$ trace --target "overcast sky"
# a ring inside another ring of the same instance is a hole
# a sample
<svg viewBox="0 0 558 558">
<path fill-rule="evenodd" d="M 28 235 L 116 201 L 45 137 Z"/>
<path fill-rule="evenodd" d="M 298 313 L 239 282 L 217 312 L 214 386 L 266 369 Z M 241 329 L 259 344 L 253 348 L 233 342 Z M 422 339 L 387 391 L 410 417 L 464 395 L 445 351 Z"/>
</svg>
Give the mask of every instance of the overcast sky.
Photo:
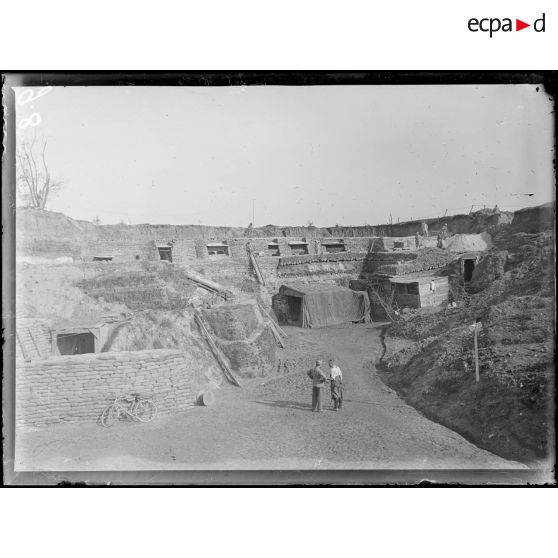
<svg viewBox="0 0 558 558">
<path fill-rule="evenodd" d="M 57 87 L 38 98 L 17 106 L 17 123 L 35 113 L 40 114 L 40 125 L 16 129 L 20 139 L 34 132 L 48 138 L 47 159 L 53 176 L 66 182 L 64 189 L 46 207 L 79 219 L 100 218 L 102 223 L 157 223 L 247 226 L 251 221 L 254 202 L 255 225 L 305 225 L 310 219 L 316 226 L 378 224 L 393 221 L 469 211 L 471 204 L 513 209 L 552 201 L 554 194 L 552 105 L 545 91 L 530 85 L 496 86 L 420 86 L 205 87 Z M 16 98 L 26 90 L 17 87 Z"/>
</svg>

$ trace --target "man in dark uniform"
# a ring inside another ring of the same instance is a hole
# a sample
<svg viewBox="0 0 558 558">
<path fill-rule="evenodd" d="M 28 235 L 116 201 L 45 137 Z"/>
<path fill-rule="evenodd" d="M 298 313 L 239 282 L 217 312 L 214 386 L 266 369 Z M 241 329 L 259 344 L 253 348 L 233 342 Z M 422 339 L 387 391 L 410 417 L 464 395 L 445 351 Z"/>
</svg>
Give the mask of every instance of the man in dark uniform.
<svg viewBox="0 0 558 558">
<path fill-rule="evenodd" d="M 322 360 L 317 360 L 315 367 L 309 370 L 307 374 L 312 381 L 313 385 L 312 392 L 312 412 L 321 412 L 322 391 L 326 383 L 327 379 L 325 374 L 321 368 L 322 364 Z"/>
</svg>

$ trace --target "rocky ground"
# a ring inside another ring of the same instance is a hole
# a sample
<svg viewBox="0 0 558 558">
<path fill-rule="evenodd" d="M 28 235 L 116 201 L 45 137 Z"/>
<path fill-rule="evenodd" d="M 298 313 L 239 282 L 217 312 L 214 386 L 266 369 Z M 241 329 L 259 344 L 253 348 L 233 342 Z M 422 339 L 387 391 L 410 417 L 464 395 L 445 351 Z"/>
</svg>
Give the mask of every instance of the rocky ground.
<svg viewBox="0 0 558 558">
<path fill-rule="evenodd" d="M 283 351 L 277 375 L 266 380 L 249 380 L 240 388 L 227 387 L 216 391 L 216 402 L 210 407 L 196 407 L 186 413 L 158 417 L 149 424 L 120 422 L 108 430 L 94 424 L 53 426 L 46 430 L 16 432 L 15 470 L 48 470 L 221 469 L 225 468 L 248 469 L 385 468 L 401 469 L 470 468 L 522 468 L 522 464 L 504 459 L 477 447 L 452 430 L 429 420 L 406 403 L 379 379 L 374 363 L 382 351 L 379 326 L 370 324 L 344 326 L 313 330 L 289 329 L 289 348 Z M 345 393 L 344 408 L 339 412 L 332 412 L 326 391 L 325 408 L 321 413 L 312 413 L 310 408 L 311 388 L 305 373 L 309 364 L 318 357 L 326 359 L 335 355 L 344 373 Z"/>
<path fill-rule="evenodd" d="M 505 230 L 495 237 L 496 248 L 475 270 L 472 284 L 458 296 L 457 307 L 434 312 L 423 311 L 406 314 L 389 328 L 385 337 L 386 349 L 381 369 L 382 378 L 407 401 L 429 417 L 455 430 L 478 445 L 505 457 L 531 464 L 549 459 L 554 449 L 554 327 L 555 314 L 553 262 L 553 235 L 548 232 L 535 234 L 515 233 Z M 478 319 L 483 327 L 479 335 L 480 383 L 475 381 L 472 325 Z"/>
</svg>

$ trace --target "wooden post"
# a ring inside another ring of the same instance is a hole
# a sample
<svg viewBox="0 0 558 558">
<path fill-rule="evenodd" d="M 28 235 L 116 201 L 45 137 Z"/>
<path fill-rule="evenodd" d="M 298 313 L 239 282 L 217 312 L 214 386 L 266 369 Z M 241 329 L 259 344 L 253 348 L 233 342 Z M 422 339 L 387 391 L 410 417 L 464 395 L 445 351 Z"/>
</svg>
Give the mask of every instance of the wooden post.
<svg viewBox="0 0 558 558">
<path fill-rule="evenodd" d="M 475 366 L 476 382 L 478 383 L 480 378 L 479 377 L 479 370 L 478 349 L 478 332 L 479 328 L 477 323 L 475 326 L 474 333 L 474 342 L 475 362 Z"/>
</svg>

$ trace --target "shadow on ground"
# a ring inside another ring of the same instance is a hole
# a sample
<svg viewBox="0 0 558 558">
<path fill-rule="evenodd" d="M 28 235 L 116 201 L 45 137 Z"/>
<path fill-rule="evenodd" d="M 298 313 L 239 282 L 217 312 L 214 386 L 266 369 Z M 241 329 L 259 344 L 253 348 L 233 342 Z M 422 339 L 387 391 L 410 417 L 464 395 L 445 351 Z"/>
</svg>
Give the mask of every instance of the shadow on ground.
<svg viewBox="0 0 558 558">
<path fill-rule="evenodd" d="M 274 407 L 278 407 L 294 409 L 305 411 L 311 411 L 311 404 L 304 404 L 299 402 L 293 401 L 278 400 L 276 401 L 268 401 L 258 400 L 253 402 L 258 404 L 263 405 Z"/>
</svg>

